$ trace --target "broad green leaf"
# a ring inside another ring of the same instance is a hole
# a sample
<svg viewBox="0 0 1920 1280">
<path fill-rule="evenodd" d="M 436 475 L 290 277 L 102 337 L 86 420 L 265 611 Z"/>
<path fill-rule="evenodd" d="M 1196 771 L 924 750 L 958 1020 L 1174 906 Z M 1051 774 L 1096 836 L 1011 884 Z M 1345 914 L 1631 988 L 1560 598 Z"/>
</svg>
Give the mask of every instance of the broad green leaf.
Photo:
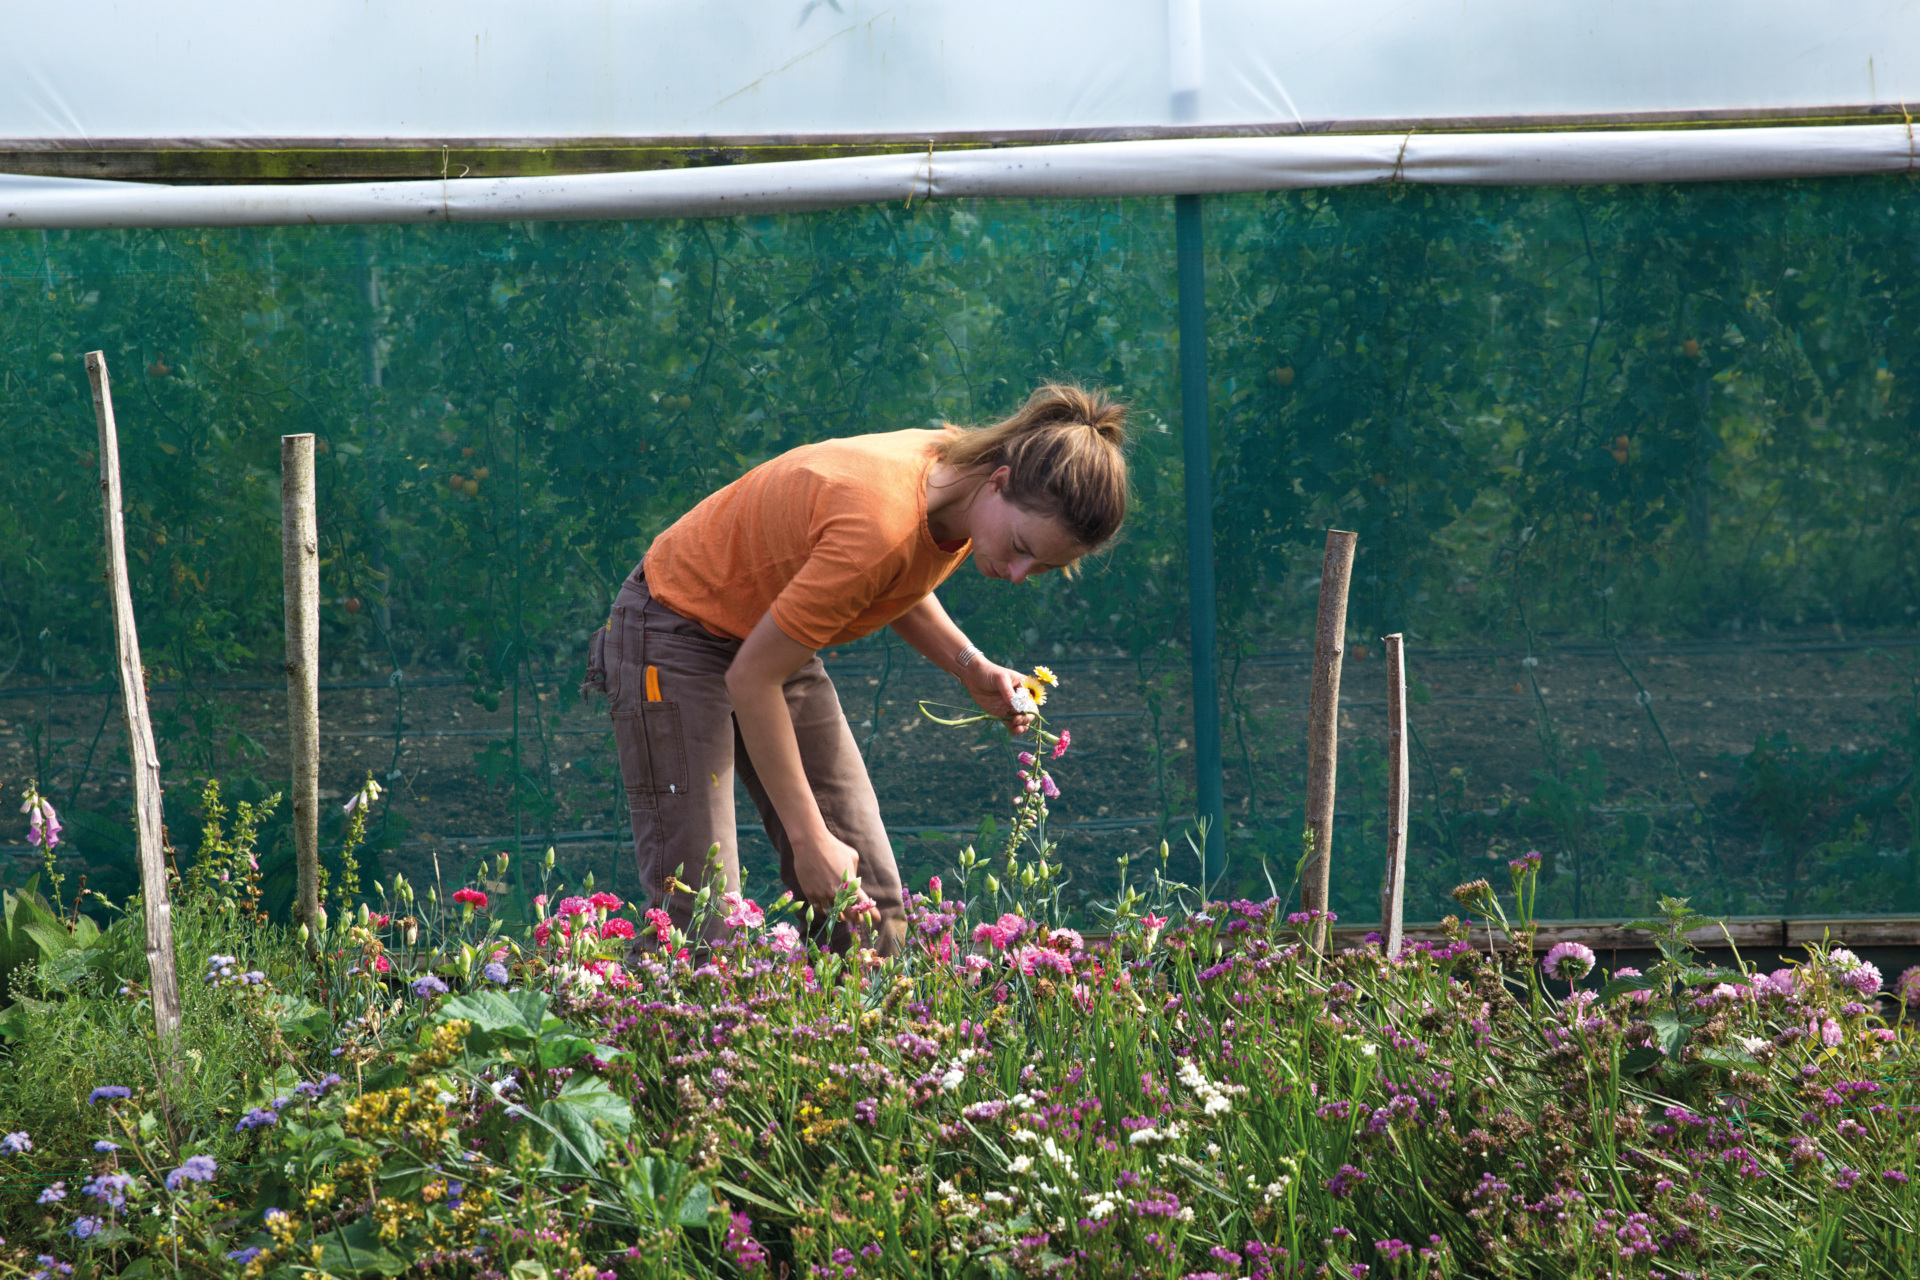
<svg viewBox="0 0 1920 1280">
<path fill-rule="evenodd" d="M 1659 1049 L 1651 1046 L 1642 1046 L 1629 1051 L 1621 1058 L 1621 1071 L 1626 1074 L 1638 1074 L 1651 1068 L 1663 1061 L 1664 1056 Z"/>
<path fill-rule="evenodd" d="M 588 1165 L 597 1164 L 605 1151 L 605 1142 L 600 1130 L 601 1125 L 616 1138 L 624 1138 L 631 1130 L 633 1118 L 629 1103 L 611 1091 L 606 1082 L 597 1076 L 577 1074 L 569 1078 L 559 1094 L 532 1109 L 566 1141 L 556 1144 L 552 1157 L 555 1167 L 584 1172 L 573 1167 L 579 1162 L 566 1148 L 568 1143 Z"/>
<path fill-rule="evenodd" d="M 1612 979 L 1603 986 L 1598 998 L 1601 1003 L 1606 1003 L 1622 995 L 1637 991 L 1657 990 L 1663 984 L 1657 979 L 1644 976 Z"/>
<path fill-rule="evenodd" d="M 529 1044 L 539 1040 L 547 1022 L 549 999 L 544 993 L 523 990 L 512 992 L 486 990 L 467 993 L 449 1000 L 441 1007 L 440 1020 L 466 1019 L 479 1035 L 481 1048 L 503 1041 Z"/>
<path fill-rule="evenodd" d="M 379 1224 L 369 1215 L 319 1238 L 324 1250 L 319 1269 L 337 1275 L 363 1276 L 367 1275 L 398 1276 L 407 1270 L 410 1263 L 390 1250 L 379 1240 Z"/>
</svg>

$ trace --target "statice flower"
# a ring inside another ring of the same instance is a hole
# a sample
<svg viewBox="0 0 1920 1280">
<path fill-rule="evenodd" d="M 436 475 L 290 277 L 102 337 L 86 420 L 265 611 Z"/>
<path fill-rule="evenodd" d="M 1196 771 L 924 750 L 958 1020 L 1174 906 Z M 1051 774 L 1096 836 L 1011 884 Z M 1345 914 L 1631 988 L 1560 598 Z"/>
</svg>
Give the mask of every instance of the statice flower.
<svg viewBox="0 0 1920 1280">
<path fill-rule="evenodd" d="M 178 1191 L 189 1182 L 206 1183 L 214 1179 L 217 1169 L 216 1161 L 212 1156 L 203 1154 L 189 1157 L 182 1165 L 169 1173 L 166 1178 L 165 1185 L 169 1191 Z"/>
<path fill-rule="evenodd" d="M 1570 982 L 1578 981 L 1592 971 L 1596 960 L 1595 954 L 1591 949 L 1580 943 L 1568 941 L 1559 943 L 1550 949 L 1542 963 L 1543 971 L 1550 977 Z"/>
<path fill-rule="evenodd" d="M 768 1253 L 751 1234 L 753 1224 L 745 1213 L 733 1213 L 730 1219 L 722 1249 L 732 1258 L 736 1268 L 743 1277 L 764 1273 L 768 1264 Z"/>
<path fill-rule="evenodd" d="M 17 1155 L 26 1153 L 33 1149 L 33 1144 L 28 1134 L 24 1131 L 16 1131 L 0 1137 L 0 1145 L 7 1153 Z"/>
<path fill-rule="evenodd" d="M 1852 988 L 1863 995 L 1875 995 L 1880 989 L 1883 981 L 1882 974 L 1878 967 L 1861 959 L 1852 951 L 1842 948 L 1838 948 L 1828 953 L 1827 962 L 1837 982 Z"/>
</svg>

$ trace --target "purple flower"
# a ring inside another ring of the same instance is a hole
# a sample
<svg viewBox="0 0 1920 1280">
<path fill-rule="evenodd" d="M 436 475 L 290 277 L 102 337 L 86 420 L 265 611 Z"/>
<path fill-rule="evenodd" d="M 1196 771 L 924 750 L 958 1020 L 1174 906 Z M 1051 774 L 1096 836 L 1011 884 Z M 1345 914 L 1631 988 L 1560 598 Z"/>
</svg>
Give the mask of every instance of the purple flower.
<svg viewBox="0 0 1920 1280">
<path fill-rule="evenodd" d="M 263 1250 L 259 1247 L 248 1247 L 229 1252 L 224 1256 L 228 1259 L 235 1261 L 244 1266 L 251 1263 Z"/>
<path fill-rule="evenodd" d="M 41 1192 L 37 1200 L 38 1204 L 49 1205 L 66 1199 L 67 1191 L 63 1180 L 50 1185 Z"/>
<path fill-rule="evenodd" d="M 265 1126 L 278 1125 L 278 1115 L 274 1110 L 267 1108 L 253 1108 L 248 1111 L 236 1125 L 235 1132 L 243 1132 Z"/>
<path fill-rule="evenodd" d="M 1903 1186 L 1909 1183 L 1909 1177 L 1905 1172 L 1895 1169 L 1884 1170 L 1881 1176 L 1887 1182 Z"/>
<path fill-rule="evenodd" d="M 1333 1177 L 1327 1180 L 1326 1187 L 1329 1194 L 1336 1199 L 1344 1199 L 1351 1195 L 1359 1184 L 1367 1180 L 1367 1174 L 1351 1164 L 1343 1164 Z"/>
<path fill-rule="evenodd" d="M 94 1147 L 95 1151 L 101 1153 L 112 1153 L 121 1150 L 120 1145 L 106 1140 L 100 1140 L 95 1142 Z"/>
<path fill-rule="evenodd" d="M 29 814 L 30 823 L 29 844 L 39 847 L 46 852 L 51 852 L 60 842 L 61 824 L 55 808 L 38 793 L 36 787 L 30 786 L 20 811 Z"/>
<path fill-rule="evenodd" d="M 491 961 L 483 967 L 482 976 L 487 980 L 496 984 L 505 985 L 509 980 L 509 972 L 505 964 L 499 961 Z"/>
<path fill-rule="evenodd" d="M 101 1219 L 89 1216 L 82 1216 L 77 1218 L 68 1234 L 78 1239 L 85 1240 L 96 1234 L 104 1224 Z"/>
<path fill-rule="evenodd" d="M 133 1185 L 132 1176 L 121 1173 L 110 1173 L 97 1176 L 82 1186 L 82 1192 L 115 1209 L 124 1207 L 127 1193 Z"/>
<path fill-rule="evenodd" d="M 1596 958 L 1594 952 L 1583 944 L 1569 941 L 1559 943 L 1551 948 L 1542 963 L 1543 971 L 1550 977 L 1569 982 L 1578 981 L 1592 971 Z"/>
<path fill-rule="evenodd" d="M 1384 1257 L 1388 1261 L 1395 1261 L 1410 1256 L 1413 1252 L 1414 1247 L 1396 1238 L 1376 1242 L 1376 1248 Z"/>
<path fill-rule="evenodd" d="M 752 1222 L 744 1213 L 736 1213 L 731 1216 L 723 1248 L 733 1258 L 736 1269 L 744 1276 L 754 1275 L 765 1270 L 768 1259 L 767 1250 L 752 1237 Z"/>
<path fill-rule="evenodd" d="M 202 1154 L 190 1157 L 180 1166 L 167 1175 L 166 1186 L 169 1191 L 178 1191 L 188 1182 L 205 1183 L 213 1180 L 218 1166 L 212 1156 Z"/>
<path fill-rule="evenodd" d="M 25 1131 L 16 1131 L 0 1137 L 0 1149 L 4 1149 L 7 1153 L 17 1155 L 32 1151 L 33 1145 L 29 1136 Z"/>
<path fill-rule="evenodd" d="M 1050 775 L 1043 777 L 1041 781 L 1041 789 L 1044 796 L 1048 799 L 1058 799 L 1061 793 L 1059 788 Z"/>
<path fill-rule="evenodd" d="M 435 975 L 429 974 L 414 981 L 411 986 L 414 995 L 419 998 L 426 999 L 436 995 L 446 995 L 449 990 L 445 982 Z"/>
<path fill-rule="evenodd" d="M 97 1104 L 101 1102 L 129 1098 L 132 1092 L 128 1087 L 120 1086 L 102 1086 L 94 1089 L 89 1096 L 88 1100 L 89 1104 Z"/>
</svg>

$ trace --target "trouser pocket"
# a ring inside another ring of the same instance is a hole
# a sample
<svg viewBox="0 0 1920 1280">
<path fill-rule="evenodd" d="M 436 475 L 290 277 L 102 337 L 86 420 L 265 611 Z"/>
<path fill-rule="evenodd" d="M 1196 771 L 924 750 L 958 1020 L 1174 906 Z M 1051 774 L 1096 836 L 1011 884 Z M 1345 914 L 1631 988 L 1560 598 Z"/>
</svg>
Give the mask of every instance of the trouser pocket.
<svg viewBox="0 0 1920 1280">
<path fill-rule="evenodd" d="M 589 641 L 585 678 L 580 689 L 583 700 L 594 694 L 610 696 L 605 655 L 605 647 L 611 626 L 610 622 L 593 633 Z"/>
<path fill-rule="evenodd" d="M 687 754 L 679 703 L 670 701 L 638 701 L 616 711 L 612 720 L 630 806 L 656 807 L 660 797 L 685 796 L 688 790 Z"/>
</svg>

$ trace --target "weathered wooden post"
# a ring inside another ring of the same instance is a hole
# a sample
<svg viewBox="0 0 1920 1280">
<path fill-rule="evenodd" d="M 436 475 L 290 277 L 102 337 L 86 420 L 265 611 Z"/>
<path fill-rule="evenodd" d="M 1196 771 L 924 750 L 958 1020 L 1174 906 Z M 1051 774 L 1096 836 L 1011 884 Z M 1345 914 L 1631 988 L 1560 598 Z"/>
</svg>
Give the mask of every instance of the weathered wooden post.
<svg viewBox="0 0 1920 1280">
<path fill-rule="evenodd" d="M 318 749 L 319 580 L 313 434 L 282 436 L 282 481 L 284 614 L 293 813 L 297 866 L 296 915 L 316 938 L 319 930 Z"/>
<path fill-rule="evenodd" d="M 1388 702 L 1389 738 L 1388 749 L 1388 820 L 1385 882 L 1382 888 L 1382 933 L 1386 957 L 1396 957 L 1403 940 L 1403 906 L 1409 811 L 1409 762 L 1407 745 L 1406 680 L 1402 635 L 1397 633 L 1382 638 L 1389 685 Z"/>
<path fill-rule="evenodd" d="M 116 641 L 116 659 L 129 742 L 149 986 L 158 1038 L 170 1061 L 181 1018 L 180 992 L 176 973 L 169 894 L 164 863 L 161 775 L 149 712 L 143 667 L 129 588 L 116 428 L 107 366 L 102 350 L 84 356 L 97 420 L 105 530 L 107 577 Z"/>
<path fill-rule="evenodd" d="M 1357 534 L 1347 531 L 1329 530 L 1321 578 L 1309 715 L 1308 753 L 1307 836 L 1312 844 L 1302 874 L 1302 905 L 1305 910 L 1325 912 L 1328 907 L 1335 798 L 1338 728 L 1338 707 L 1349 585 Z M 1324 917 L 1313 926 L 1315 949 L 1325 949 L 1328 925 Z"/>
</svg>

